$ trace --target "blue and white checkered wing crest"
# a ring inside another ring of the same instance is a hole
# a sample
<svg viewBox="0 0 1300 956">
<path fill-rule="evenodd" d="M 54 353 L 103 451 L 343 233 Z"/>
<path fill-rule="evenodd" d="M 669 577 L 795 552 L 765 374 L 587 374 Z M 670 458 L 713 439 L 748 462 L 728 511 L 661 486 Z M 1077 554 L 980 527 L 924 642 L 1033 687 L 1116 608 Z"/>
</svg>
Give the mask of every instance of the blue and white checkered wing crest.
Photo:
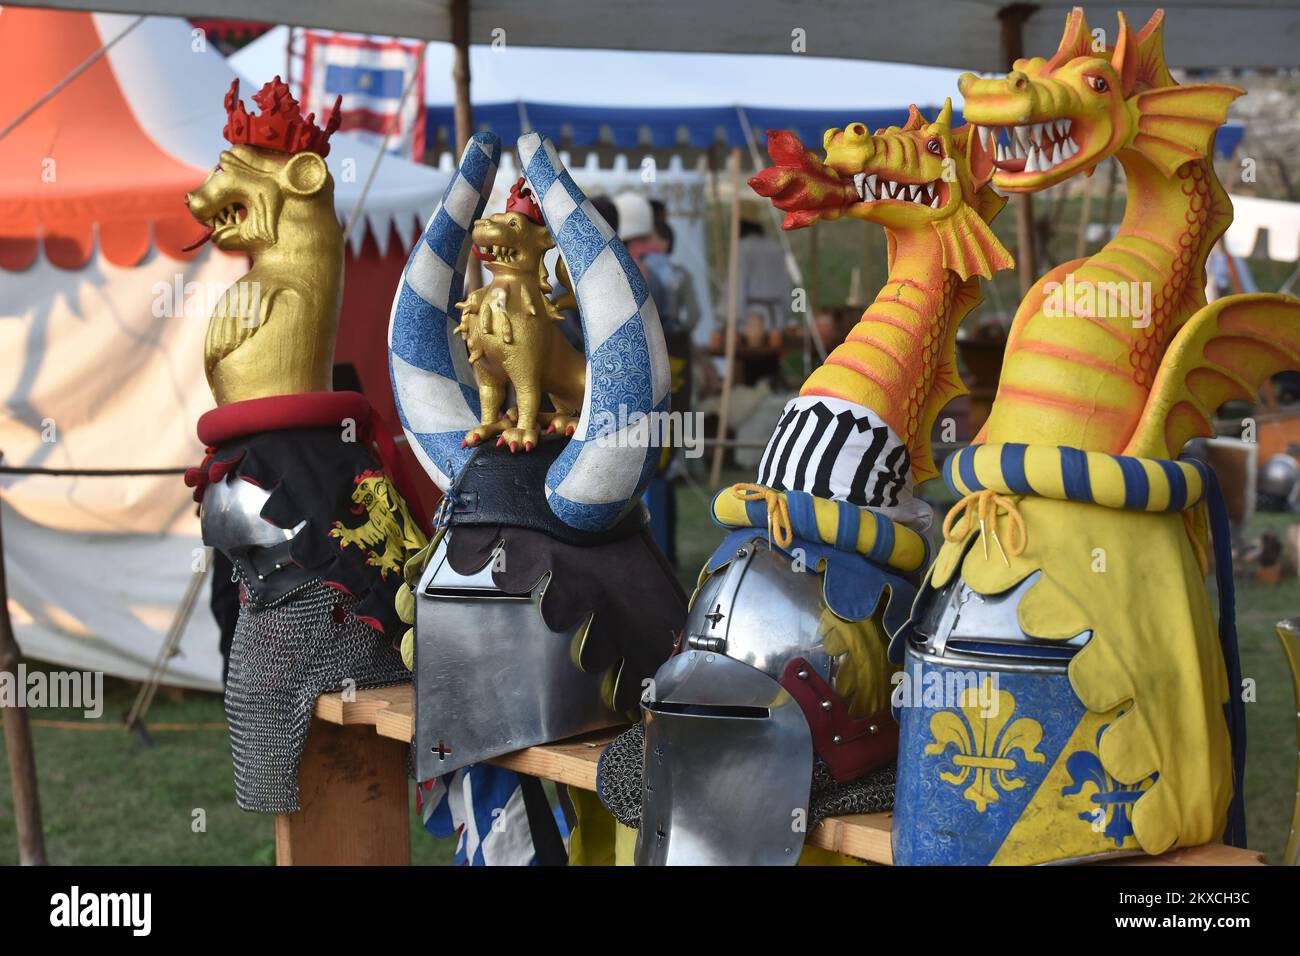
<svg viewBox="0 0 1300 956">
<path fill-rule="evenodd" d="M 579 423 L 571 441 L 547 472 L 546 493 L 551 510 L 565 523 L 581 531 L 599 531 L 611 527 L 632 507 L 646 489 L 661 450 L 656 439 L 662 430 L 649 414 L 669 411 L 670 375 L 660 318 L 638 267 L 627 250 L 573 180 L 548 140 L 535 133 L 519 137 L 518 148 L 522 168 L 571 276 L 581 318 L 587 362 L 586 388 Z"/>
<path fill-rule="evenodd" d="M 478 391 L 464 342 L 454 332 L 460 317 L 454 303 L 461 301 L 474 221 L 481 217 L 492 190 L 501 151 L 500 140 L 491 133 L 475 134 L 465 149 L 458 168 L 407 263 L 391 310 L 389 330 L 390 373 L 401 424 L 418 460 L 439 488 L 445 491 L 473 450 L 460 447 L 466 432 L 479 424 Z"/>
</svg>

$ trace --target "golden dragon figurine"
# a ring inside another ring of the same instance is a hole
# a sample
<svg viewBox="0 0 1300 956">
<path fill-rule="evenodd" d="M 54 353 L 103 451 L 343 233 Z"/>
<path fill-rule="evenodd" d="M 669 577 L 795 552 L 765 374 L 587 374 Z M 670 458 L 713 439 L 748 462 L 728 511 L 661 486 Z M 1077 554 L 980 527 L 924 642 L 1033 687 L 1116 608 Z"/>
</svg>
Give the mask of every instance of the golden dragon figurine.
<svg viewBox="0 0 1300 956">
<path fill-rule="evenodd" d="M 871 407 L 895 432 L 908 448 L 914 480 L 919 483 L 937 475 L 930 446 L 931 429 L 940 410 L 966 391 L 956 367 L 955 336 L 962 319 L 981 301 L 978 281 L 1015 264 L 988 226 L 1006 202 L 988 187 L 994 155 L 982 149 L 970 126 L 952 130 L 950 100 L 931 123 L 913 105 L 906 125 L 870 132 L 861 124 L 826 131 L 824 164 L 790 132 L 769 132 L 769 151 L 777 164 L 750 179 L 750 186 L 787 213 L 783 226 L 790 229 L 847 217 L 878 223 L 886 229 L 889 256 L 887 281 L 845 340 L 805 382 L 800 394 L 839 398 Z"/>
<path fill-rule="evenodd" d="M 464 445 L 470 448 L 491 435 L 498 435 L 498 444 L 530 452 L 539 442 L 540 424 L 572 436 L 582 404 L 586 374 L 586 360 L 562 335 L 558 324 L 565 319 L 550 296 L 552 289 L 543 256 L 555 245 L 538 206 L 522 176 L 512 187 L 505 211 L 476 221 L 473 228 L 473 249 L 492 275 L 491 282 L 455 305 L 463 317 L 454 331 L 466 341 L 480 397 L 480 425 L 466 433 Z M 518 406 L 502 416 L 509 387 L 513 386 Z M 543 393 L 551 400 L 554 412 L 541 412 Z M 568 277 L 560 258 L 559 277 L 568 289 Z"/>
</svg>

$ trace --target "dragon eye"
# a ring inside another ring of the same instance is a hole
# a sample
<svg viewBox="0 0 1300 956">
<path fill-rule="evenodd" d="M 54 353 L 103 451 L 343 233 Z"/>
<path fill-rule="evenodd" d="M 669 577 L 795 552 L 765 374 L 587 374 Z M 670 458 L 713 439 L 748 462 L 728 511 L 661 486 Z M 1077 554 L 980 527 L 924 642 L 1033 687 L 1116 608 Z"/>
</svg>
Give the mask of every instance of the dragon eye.
<svg viewBox="0 0 1300 956">
<path fill-rule="evenodd" d="M 1106 93 L 1109 89 L 1109 85 L 1104 77 L 1091 75 L 1087 75 L 1085 79 L 1089 87 L 1095 92 L 1100 93 Z"/>
<path fill-rule="evenodd" d="M 932 154 L 937 156 L 941 154 L 941 142 L 937 139 L 930 139 L 926 145 L 927 150 Z"/>
</svg>

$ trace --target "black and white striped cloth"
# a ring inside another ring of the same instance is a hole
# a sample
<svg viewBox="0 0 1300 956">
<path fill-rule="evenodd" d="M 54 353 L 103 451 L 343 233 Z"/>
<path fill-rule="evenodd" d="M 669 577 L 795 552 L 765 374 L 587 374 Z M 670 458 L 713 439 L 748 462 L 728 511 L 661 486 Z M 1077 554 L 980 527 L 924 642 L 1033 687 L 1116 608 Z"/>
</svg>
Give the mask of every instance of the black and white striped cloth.
<svg viewBox="0 0 1300 956">
<path fill-rule="evenodd" d="M 761 459 L 756 483 L 781 491 L 801 491 L 826 499 L 843 500 L 859 507 L 868 507 L 900 523 L 921 531 L 929 527 L 932 517 L 929 505 L 913 497 L 910 455 L 905 444 L 883 420 L 866 406 L 835 398 L 816 396 L 800 396 L 788 402 Z"/>
</svg>

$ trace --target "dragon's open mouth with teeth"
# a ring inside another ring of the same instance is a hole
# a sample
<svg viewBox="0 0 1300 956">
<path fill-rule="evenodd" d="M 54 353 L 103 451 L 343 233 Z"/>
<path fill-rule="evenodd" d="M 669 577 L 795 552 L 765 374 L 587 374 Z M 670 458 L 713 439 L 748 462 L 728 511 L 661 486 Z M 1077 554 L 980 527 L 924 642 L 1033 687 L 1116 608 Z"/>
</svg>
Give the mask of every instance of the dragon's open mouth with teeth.
<svg viewBox="0 0 1300 956">
<path fill-rule="evenodd" d="M 854 174 L 851 178 L 858 202 L 865 203 L 890 201 L 914 203 L 936 209 L 941 208 L 947 200 L 947 184 L 940 179 L 922 183 L 910 183 L 888 178 L 884 173 L 862 171 Z M 842 175 L 846 182 L 849 178 Z"/>
<path fill-rule="evenodd" d="M 977 126 L 983 148 L 994 152 L 996 169 L 1007 172 L 1046 172 L 1069 161 L 1079 153 L 1080 146 L 1072 134 L 1074 121 L 1068 118 L 1058 118 L 1018 125 L 998 126 Z"/>
<path fill-rule="evenodd" d="M 862 123 L 828 131 L 824 138 L 825 160 L 806 147 L 792 131 L 770 131 L 768 147 L 775 164 L 749 179 L 752 187 L 786 213 L 783 229 L 796 229 L 819 221 L 849 217 L 872 221 L 891 227 L 930 223 L 954 214 L 954 183 L 962 191 L 955 175 L 956 163 L 970 164 L 955 148 L 949 126 L 951 107 L 949 103 L 933 124 L 927 121 L 913 108 L 906 127 L 892 127 L 871 135 Z M 990 170 L 992 155 L 980 152 L 980 163 Z"/>
</svg>

